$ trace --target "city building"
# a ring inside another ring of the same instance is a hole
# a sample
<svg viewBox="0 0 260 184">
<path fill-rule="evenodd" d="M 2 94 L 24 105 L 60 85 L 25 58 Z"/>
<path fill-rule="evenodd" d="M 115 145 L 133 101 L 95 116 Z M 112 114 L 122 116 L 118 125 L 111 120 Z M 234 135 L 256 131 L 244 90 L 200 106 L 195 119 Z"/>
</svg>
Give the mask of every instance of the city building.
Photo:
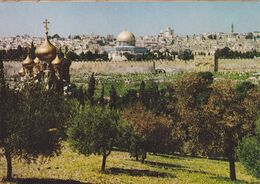
<svg viewBox="0 0 260 184">
<path fill-rule="evenodd" d="M 136 46 L 136 40 L 134 34 L 128 31 L 124 31 L 118 34 L 116 41 L 116 46 L 111 48 L 107 48 L 106 50 L 108 53 L 109 60 L 116 61 L 121 61 L 128 60 L 127 55 L 130 55 L 134 57 L 142 57 L 147 53 L 147 49 L 144 47 L 140 47 Z"/>
</svg>

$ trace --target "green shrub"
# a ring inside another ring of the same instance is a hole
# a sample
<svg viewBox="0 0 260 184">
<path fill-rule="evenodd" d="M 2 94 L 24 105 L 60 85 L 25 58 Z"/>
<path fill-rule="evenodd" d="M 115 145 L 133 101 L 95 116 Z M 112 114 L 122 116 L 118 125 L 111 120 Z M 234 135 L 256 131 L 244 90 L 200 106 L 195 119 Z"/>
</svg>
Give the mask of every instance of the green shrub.
<svg viewBox="0 0 260 184">
<path fill-rule="evenodd" d="M 237 151 L 238 152 L 238 156 L 241 162 L 245 167 L 248 171 L 248 172 L 257 177 L 260 178 L 260 120 L 257 121 L 257 126 L 256 135 L 254 136 L 244 138 L 240 144 Z"/>
</svg>

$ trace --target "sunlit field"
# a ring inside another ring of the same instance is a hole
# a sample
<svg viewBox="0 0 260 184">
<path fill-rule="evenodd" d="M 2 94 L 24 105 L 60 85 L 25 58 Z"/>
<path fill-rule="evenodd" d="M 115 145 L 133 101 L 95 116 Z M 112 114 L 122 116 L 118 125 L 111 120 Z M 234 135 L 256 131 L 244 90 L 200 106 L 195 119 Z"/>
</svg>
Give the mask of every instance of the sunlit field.
<svg viewBox="0 0 260 184">
<path fill-rule="evenodd" d="M 6 182 L 6 184 L 58 184 L 65 184 L 108 183 L 114 184 L 115 183 L 163 183 L 176 183 L 180 184 L 193 183 L 203 184 L 232 183 L 229 178 L 229 167 L 227 161 L 212 160 L 201 158 L 186 157 L 166 155 L 155 155 L 149 154 L 148 158 L 144 164 L 140 163 L 129 157 L 127 152 L 114 151 L 108 158 L 106 172 L 102 174 L 100 170 L 101 164 L 101 156 L 92 155 L 88 157 L 75 153 L 66 145 L 62 152 L 62 154 L 49 160 L 37 160 L 37 162 L 29 164 L 22 161 L 14 160 L 14 182 Z M 248 175 L 240 163 L 236 163 L 237 167 L 237 183 L 259 183 L 260 181 L 253 177 Z M 6 166 L 5 160 L 1 157 L 0 162 L 0 178 L 4 178 Z"/>
</svg>

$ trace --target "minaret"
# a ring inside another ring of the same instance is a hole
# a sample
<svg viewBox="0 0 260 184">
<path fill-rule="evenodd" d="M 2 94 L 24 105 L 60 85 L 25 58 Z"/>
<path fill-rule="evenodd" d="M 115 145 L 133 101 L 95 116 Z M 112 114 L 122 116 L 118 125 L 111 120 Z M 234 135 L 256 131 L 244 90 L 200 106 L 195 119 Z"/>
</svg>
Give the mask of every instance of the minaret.
<svg viewBox="0 0 260 184">
<path fill-rule="evenodd" d="M 233 35 L 234 31 L 234 26 L 232 22 L 231 27 L 231 32 Z"/>
</svg>

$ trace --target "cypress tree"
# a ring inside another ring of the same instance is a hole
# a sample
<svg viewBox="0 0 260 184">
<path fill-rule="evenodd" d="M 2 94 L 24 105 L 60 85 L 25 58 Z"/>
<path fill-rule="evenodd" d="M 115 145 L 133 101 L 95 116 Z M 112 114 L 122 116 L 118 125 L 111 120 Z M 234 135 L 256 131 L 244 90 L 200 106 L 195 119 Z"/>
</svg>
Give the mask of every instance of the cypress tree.
<svg viewBox="0 0 260 184">
<path fill-rule="evenodd" d="M 93 105 L 94 101 L 95 84 L 95 79 L 94 74 L 93 72 L 91 76 L 88 84 L 87 97 L 90 102 L 91 105 Z"/>
<path fill-rule="evenodd" d="M 3 61 L 2 61 L 0 57 L 0 94 L 1 92 L 0 96 L 1 95 L 5 87 L 4 71 Z"/>
<path fill-rule="evenodd" d="M 106 106 L 105 105 L 104 92 L 104 85 L 102 85 L 101 96 L 100 94 L 99 102 L 102 107 Z"/>
<path fill-rule="evenodd" d="M 118 98 L 116 90 L 114 86 L 115 85 L 111 85 L 111 88 L 109 92 L 110 96 L 110 98 L 109 105 L 111 109 L 116 109 L 117 108 L 117 104 Z"/>
<path fill-rule="evenodd" d="M 78 94 L 78 98 L 80 105 L 84 106 L 83 105 L 85 104 L 84 99 L 84 94 L 82 86 L 80 86 Z"/>
<path fill-rule="evenodd" d="M 0 57 L 0 105 L 1 103 L 0 108 L 0 146 L 1 148 L 1 144 L 3 137 L 3 128 L 4 130 L 3 125 L 4 127 L 3 121 L 4 111 L 3 102 L 4 96 L 5 86 L 4 73 L 3 66 L 3 62 Z"/>
<path fill-rule="evenodd" d="M 34 59 L 35 59 L 36 55 L 35 57 L 35 53 L 36 47 L 35 47 L 33 42 L 31 42 L 30 55 L 31 58 Z"/>
<path fill-rule="evenodd" d="M 140 85 L 139 94 L 139 99 L 143 104 L 145 101 L 145 83 L 143 80 Z"/>
</svg>

